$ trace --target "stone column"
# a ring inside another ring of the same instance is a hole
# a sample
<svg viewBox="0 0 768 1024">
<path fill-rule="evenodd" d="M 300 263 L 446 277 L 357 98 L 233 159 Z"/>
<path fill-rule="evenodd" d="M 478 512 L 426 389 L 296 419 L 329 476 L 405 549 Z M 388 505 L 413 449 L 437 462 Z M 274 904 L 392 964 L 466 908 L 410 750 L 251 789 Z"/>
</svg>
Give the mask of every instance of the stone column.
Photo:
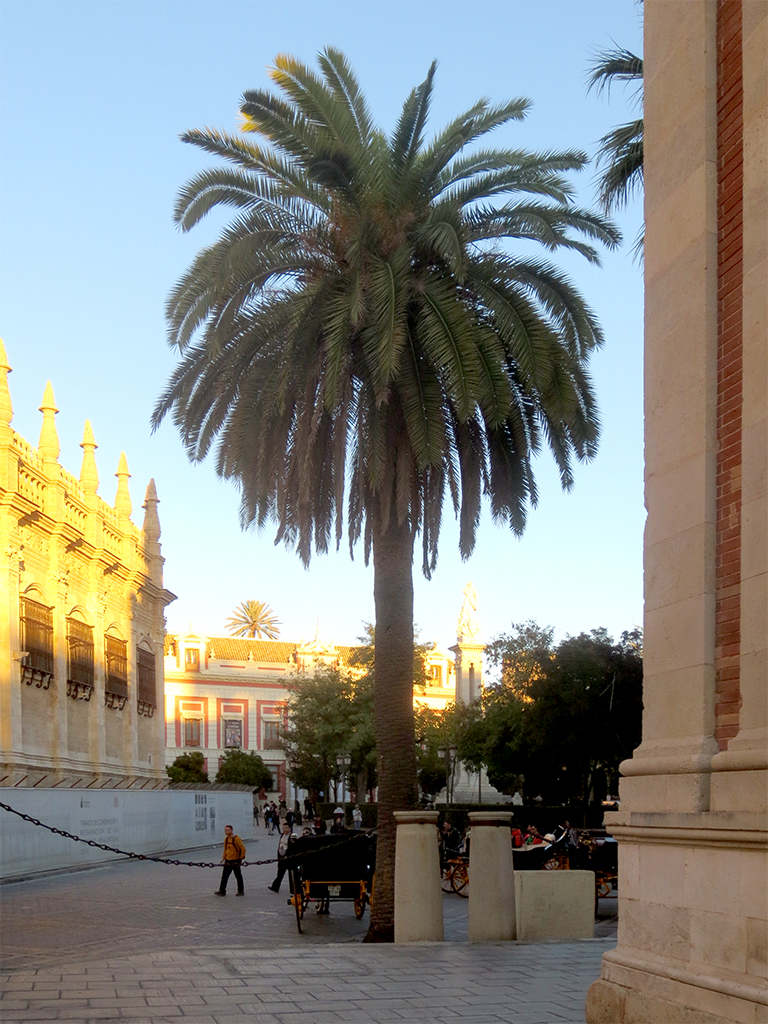
<svg viewBox="0 0 768 1024">
<path fill-rule="evenodd" d="M 395 867 L 395 943 L 444 940 L 443 917 L 437 825 L 438 811 L 395 811 L 397 829 Z"/>
<path fill-rule="evenodd" d="M 468 939 L 473 942 L 514 940 L 516 936 L 515 890 L 511 830 L 512 812 L 469 812 L 471 829 Z"/>
<path fill-rule="evenodd" d="M 589 990 L 585 1015 L 589 1024 L 677 1021 L 729 1024 L 768 1021 L 768 888 L 767 754 L 768 720 L 768 563 L 766 441 L 768 431 L 766 301 L 768 195 L 765 157 L 768 119 L 768 3 L 764 0 L 646 0 L 644 85 L 645 281 L 645 434 L 647 519 L 644 548 L 645 616 L 643 742 L 622 767 L 621 809 L 606 816 L 607 827 L 620 842 L 618 946 L 603 955 L 602 977 Z"/>
</svg>

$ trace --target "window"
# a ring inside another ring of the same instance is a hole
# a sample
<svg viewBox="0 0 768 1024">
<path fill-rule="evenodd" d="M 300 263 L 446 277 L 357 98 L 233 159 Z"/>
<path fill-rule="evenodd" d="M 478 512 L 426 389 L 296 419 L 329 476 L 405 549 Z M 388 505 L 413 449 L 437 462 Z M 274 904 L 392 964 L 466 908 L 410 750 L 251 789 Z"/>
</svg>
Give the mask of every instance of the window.
<svg viewBox="0 0 768 1024">
<path fill-rule="evenodd" d="M 200 651 L 196 648 L 185 648 L 185 667 L 187 671 L 199 671 Z"/>
<path fill-rule="evenodd" d="M 22 596 L 20 604 L 21 647 L 28 655 L 27 664 L 23 667 L 31 669 L 36 676 L 47 676 L 49 683 L 54 671 L 53 618 L 52 609 L 28 598 Z"/>
<path fill-rule="evenodd" d="M 263 721 L 262 725 L 263 739 L 263 749 L 280 749 L 282 746 L 279 735 L 279 721 Z"/>
<path fill-rule="evenodd" d="M 224 720 L 224 730 L 225 738 L 224 747 L 242 749 L 242 740 L 243 724 L 241 720 Z"/>
<path fill-rule="evenodd" d="M 137 654 L 138 689 L 137 702 L 138 714 L 152 718 L 156 707 L 155 657 L 152 652 L 139 648 Z"/>
<path fill-rule="evenodd" d="M 67 656 L 68 660 L 67 679 L 67 695 L 76 700 L 81 699 L 89 702 L 94 688 L 94 651 L 93 628 L 85 623 L 69 618 L 67 622 Z"/>
<path fill-rule="evenodd" d="M 185 718 L 183 723 L 184 727 L 184 747 L 201 747 L 201 719 Z"/>
<path fill-rule="evenodd" d="M 120 710 L 124 707 L 128 696 L 127 656 L 127 647 L 126 642 L 108 633 L 105 637 L 105 656 L 106 670 L 105 693 L 105 705 Z"/>
</svg>

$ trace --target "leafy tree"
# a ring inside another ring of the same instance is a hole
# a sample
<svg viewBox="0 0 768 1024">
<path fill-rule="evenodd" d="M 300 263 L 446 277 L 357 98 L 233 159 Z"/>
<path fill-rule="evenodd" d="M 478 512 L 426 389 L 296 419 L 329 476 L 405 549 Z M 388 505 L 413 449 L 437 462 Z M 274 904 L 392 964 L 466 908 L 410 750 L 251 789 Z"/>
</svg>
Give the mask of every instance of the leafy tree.
<svg viewBox="0 0 768 1024">
<path fill-rule="evenodd" d="M 512 789 L 524 775 L 529 797 L 539 792 L 549 802 L 593 802 L 603 798 L 607 787 L 617 775 L 619 763 L 630 755 L 640 741 L 642 710 L 642 637 L 639 631 L 625 632 L 616 644 L 603 628 L 564 639 L 540 664 L 540 671 L 522 697 L 514 689 L 500 685 L 486 693 L 484 757 L 491 783 L 504 792 Z"/>
<path fill-rule="evenodd" d="M 166 767 L 166 772 L 173 782 L 182 783 L 208 783 L 209 779 L 208 774 L 205 770 L 205 760 L 202 752 L 196 751 L 183 754 L 176 758 L 172 765 Z"/>
<path fill-rule="evenodd" d="M 373 556 L 377 641 L 375 651 L 375 718 L 379 789 L 377 895 L 368 938 L 393 939 L 394 809 L 415 806 L 417 792 L 412 700 L 414 545 L 420 533 L 424 574 L 435 567 L 445 493 L 460 521 L 460 551 L 467 557 L 473 549 L 483 493 L 488 495 L 493 515 L 519 534 L 537 497 L 532 458 L 548 445 L 566 489 L 573 483 L 573 462 L 595 454 L 599 425 L 586 363 L 603 338 L 596 318 L 564 275 L 550 261 L 511 250 L 520 238 L 598 261 L 593 241 L 616 246 L 619 233 L 601 217 L 575 207 L 565 172 L 584 167 L 584 153 L 467 147 L 527 113 L 528 101 L 519 98 L 496 106 L 482 99 L 425 142 L 435 66 L 409 94 L 391 137 L 375 126 L 355 76 L 341 52 L 329 48 L 318 56 L 319 74 L 289 56 L 279 55 L 270 74 L 280 93 L 249 89 L 240 106 L 246 138 L 211 129 L 188 131 L 183 138 L 229 164 L 199 173 L 181 190 L 175 212 L 177 224 L 188 231 L 216 206 L 231 207 L 237 215 L 216 242 L 202 250 L 172 292 L 166 309 L 170 340 L 181 360 L 154 411 L 154 427 L 171 411 L 190 458 L 200 461 L 217 442 L 217 472 L 240 486 L 242 525 L 277 523 L 277 539 L 296 548 L 304 562 L 343 538 L 345 502 L 349 544 L 363 540 L 365 557 Z"/>
<path fill-rule="evenodd" d="M 353 728 L 354 712 L 353 702 L 354 692 L 351 678 L 337 669 L 318 669 L 313 677 L 288 678 L 285 683 L 289 693 L 286 721 L 280 733 L 289 765 L 289 776 L 294 783 L 310 792 L 315 802 L 321 792 L 329 799 L 333 781 L 339 778 L 336 757 L 349 753 Z"/>
<path fill-rule="evenodd" d="M 254 751 L 245 752 L 239 749 L 232 749 L 227 751 L 222 759 L 215 779 L 216 783 L 226 783 L 248 785 L 254 790 L 259 789 L 272 790 L 274 786 L 272 774 L 258 753 Z"/>
<path fill-rule="evenodd" d="M 253 600 L 247 600 L 239 605 L 227 621 L 226 627 L 230 635 L 255 638 L 275 639 L 280 635 L 279 622 L 271 607 L 261 601 Z"/>
<path fill-rule="evenodd" d="M 633 194 L 642 192 L 644 159 L 644 120 L 641 116 L 612 129 L 599 140 L 597 163 L 599 172 L 597 181 L 599 201 L 606 214 L 626 206 Z M 636 104 L 642 108 L 643 88 L 643 59 L 623 47 L 598 53 L 592 65 L 588 81 L 588 91 L 593 88 L 599 93 L 608 92 L 614 83 L 621 82 L 634 88 Z M 644 234 L 642 228 L 633 247 L 635 255 L 640 256 L 643 250 Z"/>
<path fill-rule="evenodd" d="M 542 627 L 532 620 L 522 623 L 512 623 L 511 633 L 502 633 L 488 644 L 485 651 L 486 661 L 489 666 L 497 667 L 500 671 L 500 681 L 502 692 L 507 690 L 524 703 L 529 703 L 532 699 L 530 694 L 534 682 L 542 677 L 546 663 L 551 659 L 554 627 Z"/>
</svg>

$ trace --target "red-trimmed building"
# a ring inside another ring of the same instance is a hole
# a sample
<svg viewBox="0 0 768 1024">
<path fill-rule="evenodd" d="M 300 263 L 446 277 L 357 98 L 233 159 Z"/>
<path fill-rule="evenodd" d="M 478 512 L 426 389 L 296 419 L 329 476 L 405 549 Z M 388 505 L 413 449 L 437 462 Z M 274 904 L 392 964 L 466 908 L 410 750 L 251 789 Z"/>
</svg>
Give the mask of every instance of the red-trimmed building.
<svg viewBox="0 0 768 1024">
<path fill-rule="evenodd" d="M 166 764 L 170 765 L 180 755 L 197 749 L 204 754 L 210 778 L 214 778 L 220 759 L 231 748 L 257 751 L 272 771 L 277 791 L 287 799 L 286 761 L 278 733 L 288 695 L 285 684 L 286 677 L 312 676 L 319 666 L 348 668 L 355 647 L 323 642 L 316 638 L 309 642 L 272 641 L 219 636 L 212 637 L 192 632 L 186 634 L 168 634 L 165 643 Z M 415 691 L 414 701 L 441 709 L 456 696 L 454 659 L 450 653 L 435 648 L 426 655 L 427 685 Z"/>
</svg>

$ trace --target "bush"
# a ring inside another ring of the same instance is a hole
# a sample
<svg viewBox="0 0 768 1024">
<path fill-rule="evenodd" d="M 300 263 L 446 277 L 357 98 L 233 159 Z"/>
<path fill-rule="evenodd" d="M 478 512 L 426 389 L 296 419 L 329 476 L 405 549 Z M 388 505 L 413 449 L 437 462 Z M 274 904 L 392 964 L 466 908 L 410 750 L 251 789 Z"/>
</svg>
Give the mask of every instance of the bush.
<svg viewBox="0 0 768 1024">
<path fill-rule="evenodd" d="M 231 749 L 225 754 L 222 760 L 216 776 L 216 783 L 231 783 L 247 785 L 256 790 L 262 788 L 269 791 L 273 789 L 273 782 L 272 775 L 260 756 L 254 751 L 246 752 L 239 749 Z"/>
<path fill-rule="evenodd" d="M 209 783 L 208 772 L 204 770 L 205 760 L 201 752 L 197 751 L 187 754 L 183 754 L 176 758 L 172 765 L 166 767 L 166 772 L 173 782 L 180 783 Z"/>
</svg>

